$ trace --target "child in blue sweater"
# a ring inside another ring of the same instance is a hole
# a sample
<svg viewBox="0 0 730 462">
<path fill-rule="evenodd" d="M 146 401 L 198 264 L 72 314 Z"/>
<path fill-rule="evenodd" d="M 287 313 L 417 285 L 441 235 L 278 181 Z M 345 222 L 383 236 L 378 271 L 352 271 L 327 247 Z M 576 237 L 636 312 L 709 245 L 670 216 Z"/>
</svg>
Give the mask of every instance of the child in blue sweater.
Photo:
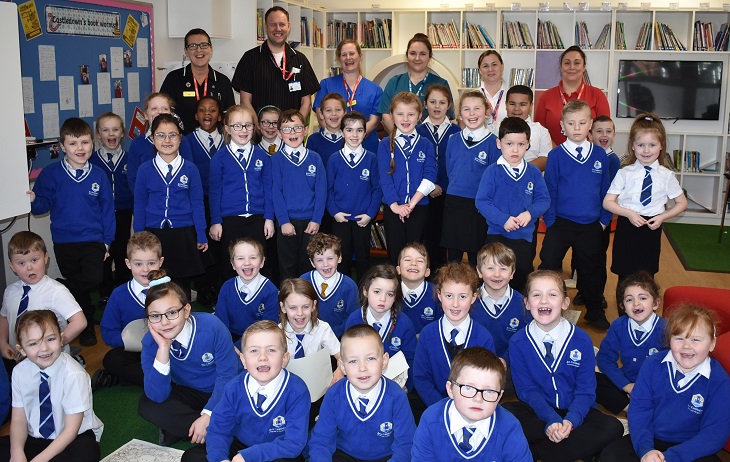
<svg viewBox="0 0 730 462">
<path fill-rule="evenodd" d="M 406 462 L 410 460 L 413 437 L 416 429 L 414 419 L 408 404 L 408 397 L 396 383 L 382 376 L 383 370 L 387 367 L 389 355 L 384 352 L 380 334 L 369 325 L 359 324 L 351 327 L 343 334 L 341 341 L 341 358 L 339 365 L 348 380 L 340 380 L 327 391 L 309 443 L 309 456 L 312 461 L 344 460 Z"/>
<path fill-rule="evenodd" d="M 320 105 L 324 127 L 321 127 L 319 132 L 315 133 L 308 137 L 307 142 L 307 148 L 319 154 L 325 167 L 326 167 L 331 156 L 338 152 L 343 146 L 343 142 L 342 119 L 346 112 L 346 102 L 342 96 L 338 93 L 333 92 L 325 95 L 322 99 Z"/>
<path fill-rule="evenodd" d="M 277 237 L 278 254 L 280 277 L 284 279 L 297 277 L 308 269 L 310 265 L 307 257 L 306 248 L 312 235 L 318 233 L 325 209 L 327 188 L 325 169 L 319 154 L 302 146 L 307 133 L 307 127 L 303 115 L 295 110 L 288 110 L 281 113 L 278 125 L 283 144 L 277 155 L 272 157 L 273 195 L 273 205 L 280 232 Z"/>
<path fill-rule="evenodd" d="M 727 411 L 727 404 L 730 399 L 730 378 L 719 362 L 709 357 L 716 344 L 716 327 L 714 314 L 702 308 L 694 306 L 684 306 L 672 311 L 667 320 L 667 329 L 670 351 L 665 354 L 656 354 L 647 358 L 639 373 L 631 394 L 631 401 L 628 412 L 629 434 L 607 447 L 601 455 L 601 461 L 616 462 L 630 462 L 695 461 L 708 462 L 721 461 L 717 454 L 730 438 L 730 418 Z"/>
<path fill-rule="evenodd" d="M 527 277 L 525 305 L 534 319 L 529 325 L 512 336 L 509 346 L 510 363 L 515 388 L 519 401 L 507 403 L 503 406 L 520 421 L 534 458 L 544 462 L 585 460 L 601 452 L 605 446 L 623 434 L 623 425 L 615 418 L 604 414 L 595 408 L 595 358 L 592 342 L 588 334 L 573 325 L 561 316 L 570 303 L 562 276 L 555 271 L 539 270 Z"/>
<path fill-rule="evenodd" d="M 159 428 L 159 444 L 169 445 L 182 438 L 189 438 L 192 443 L 201 443 L 205 440 L 210 419 L 215 407 L 221 399 L 228 382 L 240 372 L 234 348 L 227 329 L 215 316 L 207 313 L 191 313 L 191 307 L 186 295 L 181 288 L 167 277 L 163 269 L 147 273 L 150 287 L 145 302 L 149 330 L 142 340 L 141 362 L 144 375 L 144 393 L 139 400 L 139 414 Z"/>
<path fill-rule="evenodd" d="M 618 283 L 616 293 L 620 311 L 624 311 L 627 316 L 621 316 L 613 322 L 602 342 L 596 358 L 598 367 L 601 372 L 596 373 L 597 384 L 596 395 L 596 402 L 615 414 L 627 409 L 632 390 L 641 366 L 648 357 L 657 353 L 664 349 L 665 320 L 655 313 L 660 304 L 659 287 L 650 274 L 644 271 L 631 275 Z"/>
<path fill-rule="evenodd" d="M 340 239 L 332 234 L 317 233 L 311 239 L 307 246 L 307 253 L 311 264 L 314 270 L 302 274 L 301 278 L 307 281 L 314 287 L 317 294 L 319 317 L 330 325 L 338 338 L 344 333 L 346 321 L 351 314 L 360 308 L 357 285 L 348 275 L 338 272 L 338 264 L 342 262 Z"/>
<path fill-rule="evenodd" d="M 30 198 L 32 215 L 51 213 L 51 232 L 56 260 L 63 278 L 62 284 L 66 285 L 83 311 L 88 324 L 79 336 L 80 344 L 86 346 L 96 344 L 94 306 L 91 302 L 91 293 L 103 280 L 103 262 L 108 256 L 109 247 L 114 240 L 116 229 L 113 192 L 105 173 L 88 162 L 93 152 L 92 128 L 80 118 L 68 118 L 60 128 L 61 147 L 65 155 L 61 161 L 54 163 L 43 169 L 36 181 L 32 191 L 27 192 Z"/>
<path fill-rule="evenodd" d="M 305 461 L 301 455 L 306 445 L 310 403 L 310 394 L 304 382 L 298 377 L 285 369 L 290 359 L 284 332 L 273 322 L 267 320 L 254 323 L 243 333 L 241 360 L 246 370 L 227 385 L 221 398 L 212 415 L 205 444 L 188 449 L 182 457 L 181 462 L 197 462 L 214 461 L 251 462 L 277 460 L 294 461 Z"/>
<path fill-rule="evenodd" d="M 401 288 L 403 295 L 403 313 L 409 317 L 417 334 L 427 325 L 439 319 L 444 314 L 440 304 L 435 294 L 434 285 L 425 279 L 430 275 L 430 266 L 429 255 L 425 245 L 417 242 L 409 243 L 401 250 L 396 269 L 401 278 Z"/>
<path fill-rule="evenodd" d="M 369 267 L 371 221 L 377 216 L 382 199 L 382 195 L 376 158 L 373 152 L 365 150 L 362 143 L 365 136 L 366 124 L 365 116 L 358 112 L 350 112 L 342 118 L 342 130 L 344 134 L 345 146 L 328 160 L 327 167 L 327 182 L 328 186 L 327 211 L 333 218 L 332 233 L 341 239 L 343 259 L 340 268 L 343 274 L 351 276 L 353 253 L 356 259 L 356 266 L 358 277 L 363 276 Z"/>
<path fill-rule="evenodd" d="M 502 398 L 506 372 L 504 363 L 492 351 L 479 347 L 469 347 L 457 354 L 453 361 L 446 386 L 448 397 L 432 405 L 423 415 L 415 434 L 411 461 L 416 462 L 454 462 L 472 459 L 489 461 L 496 460 L 507 462 L 532 462 L 532 455 L 519 422 L 497 402 Z"/>
<path fill-rule="evenodd" d="M 513 250 L 515 254 L 515 271 L 512 286 L 518 292 L 522 291 L 528 274 L 533 271 L 533 247 L 532 243 L 537 220 L 550 206 L 550 199 L 544 179 L 539 168 L 525 161 L 524 156 L 530 145 L 530 127 L 523 119 L 516 117 L 506 117 L 500 124 L 497 146 L 503 153 L 496 162 L 488 167 L 481 178 L 475 200 L 476 206 L 486 220 L 488 226 L 487 243 L 500 242 Z"/>
<path fill-rule="evenodd" d="M 149 275 L 151 271 L 158 270 L 164 260 L 161 244 L 158 238 L 150 232 L 142 231 L 133 235 L 127 245 L 126 267 L 131 270 L 132 279 L 125 284 L 116 288 L 112 293 L 106 306 L 100 324 L 102 339 L 111 348 L 104 357 L 103 362 L 104 369 L 95 372 L 91 382 L 94 389 L 117 384 L 120 380 L 126 384 L 132 384 L 142 387 L 144 382 L 139 351 L 126 351 L 122 334 L 126 326 L 133 321 L 144 319 L 146 315 L 145 306 L 146 296 L 149 289 Z"/>
<path fill-rule="evenodd" d="M 494 342 L 489 331 L 470 317 L 470 309 L 477 296 L 479 280 L 473 268 L 462 262 L 450 262 L 438 270 L 435 282 L 437 295 L 444 309 L 444 316 L 438 321 L 425 326 L 419 337 L 413 370 L 414 382 L 418 394 L 426 405 L 430 406 L 448 396 L 444 385 L 448 378 L 453 359 L 459 352 L 468 347 L 477 346 L 494 351 Z"/>
</svg>

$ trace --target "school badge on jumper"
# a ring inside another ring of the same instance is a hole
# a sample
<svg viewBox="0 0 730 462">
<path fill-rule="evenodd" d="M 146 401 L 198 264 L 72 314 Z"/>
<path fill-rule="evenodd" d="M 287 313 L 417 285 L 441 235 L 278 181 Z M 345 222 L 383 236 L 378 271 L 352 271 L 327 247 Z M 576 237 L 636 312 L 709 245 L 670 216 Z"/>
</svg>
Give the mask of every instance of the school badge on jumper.
<svg viewBox="0 0 730 462">
<path fill-rule="evenodd" d="M 262 317 L 264 313 L 265 309 L 265 305 L 266 304 L 262 303 L 258 306 L 257 311 L 257 317 Z"/>
<path fill-rule="evenodd" d="M 311 163 L 308 167 L 307 176 L 315 176 L 316 174 L 316 166 L 312 164 Z"/>
<path fill-rule="evenodd" d="M 286 421 L 284 416 L 278 415 L 280 416 L 277 416 L 273 419 L 272 424 L 274 427 L 278 429 L 283 427 L 286 425 Z"/>
<path fill-rule="evenodd" d="M 335 309 L 336 312 L 342 312 L 344 309 L 344 301 L 345 300 L 341 299 L 337 302 Z"/>
<path fill-rule="evenodd" d="M 704 404 L 704 397 L 700 394 L 696 394 L 692 396 L 691 400 L 691 404 L 696 408 L 702 408 Z"/>
<path fill-rule="evenodd" d="M 370 173 L 368 169 L 363 169 L 361 173 L 360 179 L 366 181 L 368 181 L 370 176 Z"/>
<path fill-rule="evenodd" d="M 93 195 L 97 195 L 100 190 L 100 187 L 98 183 L 93 183 L 91 186 L 91 192 Z"/>
<path fill-rule="evenodd" d="M 400 348 L 401 344 L 401 339 L 398 337 L 392 337 L 391 342 L 392 346 L 395 348 Z"/>
<path fill-rule="evenodd" d="M 212 363 L 214 359 L 213 353 L 207 352 L 203 354 L 201 358 L 203 362 L 204 365 L 208 365 Z"/>
<path fill-rule="evenodd" d="M 429 307 L 427 307 L 423 309 L 423 314 L 426 319 L 432 319 L 434 314 L 433 308 Z"/>
<path fill-rule="evenodd" d="M 570 351 L 570 359 L 575 362 L 580 362 L 582 357 L 582 356 L 581 352 L 577 349 Z"/>
<path fill-rule="evenodd" d="M 658 349 L 656 348 L 650 348 L 648 352 L 648 356 L 650 356 L 654 354 L 658 353 Z"/>
<path fill-rule="evenodd" d="M 516 330 L 519 326 L 519 320 L 516 318 L 512 318 L 509 323 L 509 325 L 511 329 Z"/>
<path fill-rule="evenodd" d="M 380 424 L 379 429 L 378 436 L 383 437 L 388 437 L 392 434 L 393 430 L 393 426 L 392 422 L 384 422 Z"/>
</svg>

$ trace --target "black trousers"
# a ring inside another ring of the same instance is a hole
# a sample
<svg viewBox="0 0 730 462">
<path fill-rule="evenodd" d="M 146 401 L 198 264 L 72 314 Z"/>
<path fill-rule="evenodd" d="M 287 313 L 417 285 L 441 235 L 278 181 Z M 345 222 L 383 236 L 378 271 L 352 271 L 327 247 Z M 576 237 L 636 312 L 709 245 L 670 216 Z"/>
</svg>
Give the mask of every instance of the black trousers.
<svg viewBox="0 0 730 462">
<path fill-rule="evenodd" d="M 620 389 L 605 375 L 599 372 L 596 372 L 597 387 L 596 390 L 596 402 L 601 405 L 614 414 L 617 414 L 628 406 L 630 399 L 626 392 Z"/>
<path fill-rule="evenodd" d="M 144 387 L 144 375 L 141 366 L 141 354 L 137 352 L 133 352 L 125 351 L 124 348 L 113 348 L 107 352 L 103 359 L 103 367 L 109 372 L 119 377 L 123 384 L 128 384 Z"/>
<path fill-rule="evenodd" d="M 427 206 L 416 206 L 408 218 L 401 222 L 400 217 L 391 211 L 389 206 L 385 206 L 383 214 L 383 223 L 385 227 L 385 233 L 388 256 L 392 265 L 397 266 L 400 252 L 409 242 L 424 242 L 424 231 L 428 220 L 429 212 Z"/>
<path fill-rule="evenodd" d="M 171 435 L 180 438 L 187 438 L 191 424 L 200 417 L 200 413 L 210 398 L 212 394 L 173 383 L 170 396 L 160 404 L 151 400 L 144 394 L 141 395 L 138 405 L 139 415 Z"/>
<path fill-rule="evenodd" d="M 54 250 L 59 269 L 63 277 L 61 281 L 69 290 L 82 309 L 87 320 L 87 329 L 93 329 L 95 308 L 91 303 L 91 292 L 97 288 L 103 281 L 103 267 L 106 250 L 104 243 L 86 242 L 64 243 L 54 244 Z"/>
<path fill-rule="evenodd" d="M 372 460 L 359 459 L 352 456 L 338 449 L 337 449 L 333 455 L 332 460 L 334 462 L 386 462 L 391 459 L 390 456 L 382 459 Z"/>
<path fill-rule="evenodd" d="M 50 460 L 52 462 L 99 462 L 100 458 L 100 447 L 92 430 L 89 430 L 79 435 L 59 454 Z M 48 447 L 55 440 L 40 438 L 35 438 L 28 435 L 25 443 L 24 450 L 27 460 L 30 461 Z M 6 462 L 10 460 L 10 436 L 2 436 L 0 439 L 0 462 Z"/>
<path fill-rule="evenodd" d="M 127 282 L 132 278 L 131 271 L 125 264 L 127 244 L 131 235 L 132 217 L 132 210 L 118 210 L 115 212 L 116 222 L 115 238 L 110 246 L 109 251 L 109 257 L 104 262 L 104 277 L 101 289 L 102 296 L 109 296 L 114 288 Z M 114 265 L 114 271 L 112 271 L 112 262 Z"/>
<path fill-rule="evenodd" d="M 601 253 L 605 253 L 602 248 L 603 229 L 599 221 L 587 224 L 582 224 L 558 217 L 554 223 L 547 229 L 540 254 L 541 262 L 539 268 L 557 271 L 562 274 L 562 263 L 568 249 L 572 247 L 574 259 L 580 278 L 580 286 L 586 306 L 587 313 L 603 313 L 602 300 L 606 279 L 606 272 Z"/>
<path fill-rule="evenodd" d="M 503 407 L 513 414 L 519 421 L 529 444 L 534 460 L 540 459 L 544 462 L 571 462 L 581 459 L 587 459 L 601 452 L 608 444 L 622 436 L 624 429 L 620 421 L 595 409 L 590 409 L 581 425 L 573 429 L 569 437 L 558 443 L 550 441 L 545 432 L 546 423 L 540 420 L 529 405 L 520 401 L 504 403 Z M 561 417 L 565 417 L 567 410 L 555 410 Z"/>
<path fill-rule="evenodd" d="M 626 435 L 608 445 L 601 454 L 600 462 L 639 462 L 641 458 L 635 453 L 630 435 Z M 654 448 L 662 452 L 676 445 L 676 443 L 669 443 L 654 439 Z M 721 459 L 716 455 L 713 454 L 695 459 L 694 462 L 720 462 Z"/>
<path fill-rule="evenodd" d="M 486 238 L 486 243 L 499 242 L 512 249 L 516 256 L 515 269 L 515 274 L 509 285 L 515 290 L 521 293 L 523 292 L 527 277 L 534 269 L 533 264 L 532 243 L 522 239 L 511 239 L 499 234 L 488 234 Z"/>
<path fill-rule="evenodd" d="M 435 269 L 438 268 L 447 262 L 447 249 L 441 246 L 441 242 L 443 227 L 444 205 L 446 196 L 445 191 L 437 198 L 429 197 L 429 215 L 425 232 L 425 237 L 426 245 L 429 255 L 430 267 Z"/>
<path fill-rule="evenodd" d="M 279 269 L 281 280 L 292 278 L 298 278 L 305 272 L 312 269 L 306 250 L 306 248 L 312 236 L 304 232 L 310 221 L 311 220 L 300 220 L 290 219 L 290 223 L 294 226 L 296 234 L 293 236 L 284 236 L 281 232 L 281 227 L 277 224 L 277 238 Z"/>
<path fill-rule="evenodd" d="M 331 226 L 333 235 L 339 237 L 341 241 L 342 261 L 339 266 L 339 271 L 343 274 L 352 277 L 352 258 L 354 254 L 358 280 L 362 277 L 369 268 L 370 250 L 370 234 L 372 226 L 370 223 L 364 227 L 359 226 L 356 221 L 348 221 L 344 223 L 340 223 L 333 220 Z"/>
<path fill-rule="evenodd" d="M 205 444 L 201 444 L 192 447 L 186 450 L 181 458 L 181 462 L 207 462 L 207 449 Z M 237 438 L 235 436 L 229 450 L 229 460 L 233 458 L 240 451 L 248 447 Z M 304 457 L 300 456 L 293 458 L 287 458 L 275 459 L 274 462 L 304 462 Z"/>
</svg>

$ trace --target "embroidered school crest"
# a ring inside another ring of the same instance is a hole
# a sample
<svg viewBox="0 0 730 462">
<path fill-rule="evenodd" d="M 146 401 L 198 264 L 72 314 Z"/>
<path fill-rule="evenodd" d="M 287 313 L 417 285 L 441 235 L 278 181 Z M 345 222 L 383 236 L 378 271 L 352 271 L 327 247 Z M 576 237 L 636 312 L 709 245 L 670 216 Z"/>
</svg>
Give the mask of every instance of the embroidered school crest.
<svg viewBox="0 0 730 462">
<path fill-rule="evenodd" d="M 486 164 L 487 162 L 487 153 L 484 151 L 480 151 L 477 155 L 475 159 L 475 161 L 482 164 Z"/>
<path fill-rule="evenodd" d="M 344 301 L 345 300 L 341 299 L 337 302 L 335 309 L 336 312 L 342 312 L 344 309 Z"/>
<path fill-rule="evenodd" d="M 702 408 L 704 404 L 705 399 L 704 398 L 701 394 L 696 394 L 692 396 L 691 400 L 691 404 L 696 408 Z"/>
<path fill-rule="evenodd" d="M 658 353 L 658 349 L 656 348 L 650 348 L 648 352 L 648 356 L 650 356 L 654 354 Z"/>
<path fill-rule="evenodd" d="M 534 188 L 534 186 L 533 182 L 528 182 L 527 186 L 527 190 L 530 192 L 532 192 Z"/>
<path fill-rule="evenodd" d="M 97 183 L 93 183 L 91 186 L 90 194 L 96 196 L 97 196 L 100 190 L 100 185 Z"/>
<path fill-rule="evenodd" d="M 569 360 L 567 361 L 567 365 L 575 367 L 580 367 L 580 362 L 582 357 L 582 353 L 577 349 L 573 350 L 569 353 Z"/>
<path fill-rule="evenodd" d="M 419 151 L 418 156 L 418 162 L 424 162 L 426 157 L 424 152 L 423 151 Z"/>
<path fill-rule="evenodd" d="M 255 166 L 256 170 L 260 170 L 263 166 L 263 163 L 261 159 L 257 159 L 255 163 Z"/>
<path fill-rule="evenodd" d="M 388 437 L 392 434 L 393 430 L 393 424 L 390 422 L 384 422 L 380 424 L 379 429 L 378 436 L 383 437 Z"/>
<path fill-rule="evenodd" d="M 602 173 L 602 163 L 598 160 L 594 162 L 592 172 L 597 173 Z"/>
<path fill-rule="evenodd" d="M 280 416 L 277 416 L 273 419 L 272 424 L 276 429 L 281 428 L 285 426 L 286 425 L 286 421 L 284 416 L 278 415 Z"/>
<path fill-rule="evenodd" d="M 363 169 L 361 173 L 360 179 L 366 181 L 368 181 L 370 177 L 370 174 L 369 169 Z"/>
<path fill-rule="evenodd" d="M 312 164 L 311 163 L 308 167 L 307 176 L 315 176 L 316 174 L 316 166 Z"/>
<path fill-rule="evenodd" d="M 401 339 L 398 337 L 393 336 L 391 340 L 391 343 L 394 348 L 400 348 L 401 344 Z"/>
<path fill-rule="evenodd" d="M 424 318 L 429 319 L 429 320 L 433 318 L 434 312 L 433 308 L 429 307 L 425 307 L 423 311 Z"/>
<path fill-rule="evenodd" d="M 212 363 L 214 359 L 213 353 L 207 352 L 203 354 L 201 358 L 203 363 L 203 365 L 208 365 Z"/>
<path fill-rule="evenodd" d="M 509 325 L 510 329 L 515 330 L 519 327 L 519 319 L 515 318 L 512 318 L 509 323 Z"/>
<path fill-rule="evenodd" d="M 257 317 L 259 317 L 259 318 L 263 316 L 265 309 L 265 305 L 266 304 L 262 303 L 258 306 L 257 311 Z"/>
<path fill-rule="evenodd" d="M 127 164 L 124 164 L 123 167 L 122 173 L 126 175 L 127 173 Z"/>
</svg>

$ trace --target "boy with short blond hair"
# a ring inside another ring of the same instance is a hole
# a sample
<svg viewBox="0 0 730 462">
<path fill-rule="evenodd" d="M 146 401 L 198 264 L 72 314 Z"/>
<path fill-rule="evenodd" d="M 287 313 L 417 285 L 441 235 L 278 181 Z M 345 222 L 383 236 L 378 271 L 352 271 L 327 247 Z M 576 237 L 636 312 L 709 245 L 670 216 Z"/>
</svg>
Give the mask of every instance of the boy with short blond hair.
<svg viewBox="0 0 730 462">
<path fill-rule="evenodd" d="M 434 296 L 434 285 L 425 279 L 430 275 L 428 251 L 423 243 L 413 242 L 406 245 L 401 251 L 398 257 L 398 265 L 396 269 L 401 278 L 401 287 L 403 295 L 403 311 L 411 320 L 417 335 L 427 325 L 443 316 L 443 311 L 439 302 Z"/>
<path fill-rule="evenodd" d="M 347 113 L 346 106 L 346 102 L 342 96 L 338 93 L 333 92 L 325 95 L 321 100 L 318 115 L 322 114 L 320 121 L 324 124 L 317 133 L 313 133 L 307 140 L 307 148 L 312 150 L 320 155 L 325 166 L 327 166 L 329 158 L 340 150 L 344 144 L 343 135 L 341 128 L 341 123 L 343 116 Z"/>
</svg>

